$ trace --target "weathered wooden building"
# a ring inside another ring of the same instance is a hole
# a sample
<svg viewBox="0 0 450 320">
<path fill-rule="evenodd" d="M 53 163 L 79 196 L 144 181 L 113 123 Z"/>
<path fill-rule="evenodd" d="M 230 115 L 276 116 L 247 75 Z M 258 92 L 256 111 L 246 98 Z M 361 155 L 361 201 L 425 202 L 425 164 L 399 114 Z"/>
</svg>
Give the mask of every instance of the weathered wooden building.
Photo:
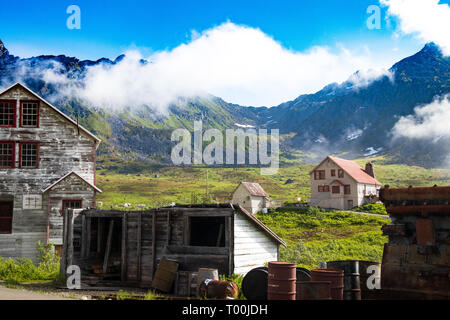
<svg viewBox="0 0 450 320">
<path fill-rule="evenodd" d="M 62 244 L 63 212 L 65 208 L 81 208 L 94 207 L 97 193 L 102 191 L 95 186 L 96 160 L 96 151 L 100 140 L 31 90 L 18 82 L 0 93 L 0 257 L 24 257 L 35 258 L 37 242 L 54 242 L 58 251 Z"/>
<path fill-rule="evenodd" d="M 179 262 L 179 276 L 178 287 L 186 287 L 192 273 L 197 272 L 199 268 L 217 268 L 220 274 L 245 273 L 253 268 L 263 266 L 266 262 L 279 260 L 280 245 L 286 246 L 281 239 L 251 214 L 241 207 L 234 207 L 229 204 L 219 205 L 177 206 L 144 211 L 130 212 L 96 210 L 76 210 L 74 215 L 69 209 L 65 225 L 66 239 L 63 254 L 62 270 L 68 265 L 79 265 L 82 271 L 82 281 L 95 277 L 114 279 L 122 283 L 150 286 L 158 263 L 163 258 Z"/>
</svg>

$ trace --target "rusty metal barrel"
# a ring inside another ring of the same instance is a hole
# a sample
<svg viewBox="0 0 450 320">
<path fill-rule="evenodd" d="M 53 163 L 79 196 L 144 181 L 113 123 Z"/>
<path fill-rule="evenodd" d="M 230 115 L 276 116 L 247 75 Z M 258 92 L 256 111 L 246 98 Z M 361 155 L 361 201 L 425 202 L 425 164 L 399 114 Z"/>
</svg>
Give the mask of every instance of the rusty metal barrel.
<svg viewBox="0 0 450 320">
<path fill-rule="evenodd" d="M 331 300 L 331 281 L 296 281 L 296 300 Z"/>
<path fill-rule="evenodd" d="M 360 277 L 361 299 L 366 300 L 375 299 L 377 293 L 375 287 L 379 287 L 381 282 L 381 263 L 377 262 L 365 261 L 359 261 Z"/>
<path fill-rule="evenodd" d="M 343 300 L 361 300 L 360 280 L 359 265 L 359 261 L 355 260 L 344 260 L 340 261 L 335 261 L 327 262 L 327 268 L 334 270 L 344 270 L 344 279 Z"/>
<path fill-rule="evenodd" d="M 268 286 L 268 267 L 259 267 L 254 269 L 253 269 L 247 273 L 243 279 L 242 284 L 242 291 L 245 297 L 249 300 L 267 300 Z"/>
<path fill-rule="evenodd" d="M 268 267 L 268 300 L 295 300 L 296 296 L 296 264 L 287 262 L 269 262 Z"/>
<path fill-rule="evenodd" d="M 344 270 L 316 269 L 311 269 L 311 281 L 327 281 L 331 282 L 330 289 L 331 287 L 331 298 L 334 300 L 343 300 L 344 278 Z"/>
</svg>

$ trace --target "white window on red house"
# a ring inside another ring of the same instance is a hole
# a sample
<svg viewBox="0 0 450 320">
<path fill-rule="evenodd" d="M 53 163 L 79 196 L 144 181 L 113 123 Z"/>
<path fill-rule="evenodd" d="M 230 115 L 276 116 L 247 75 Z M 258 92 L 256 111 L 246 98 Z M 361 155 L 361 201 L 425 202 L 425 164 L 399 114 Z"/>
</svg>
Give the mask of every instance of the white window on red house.
<svg viewBox="0 0 450 320">
<path fill-rule="evenodd" d="M 37 168 L 38 166 L 39 148 L 39 144 L 37 143 L 20 143 L 20 167 L 23 168 Z"/>
<path fill-rule="evenodd" d="M 340 186 L 333 186 L 332 189 L 332 193 L 335 194 L 339 194 L 340 192 Z"/>
<path fill-rule="evenodd" d="M 15 127 L 16 125 L 16 102 L 12 100 L 0 100 L 0 126 L 3 127 Z"/>
<path fill-rule="evenodd" d="M 338 171 L 338 177 L 340 178 L 344 178 L 344 170 L 340 169 Z"/>
<path fill-rule="evenodd" d="M 39 125 L 39 102 L 35 101 L 24 101 L 26 102 L 21 102 L 21 126 L 24 127 L 38 127 Z"/>
<path fill-rule="evenodd" d="M 345 185 L 344 188 L 344 194 L 351 194 L 351 192 L 350 185 Z"/>
<path fill-rule="evenodd" d="M 15 143 L 13 142 L 0 142 L 0 168 L 14 168 L 15 150 Z"/>
</svg>

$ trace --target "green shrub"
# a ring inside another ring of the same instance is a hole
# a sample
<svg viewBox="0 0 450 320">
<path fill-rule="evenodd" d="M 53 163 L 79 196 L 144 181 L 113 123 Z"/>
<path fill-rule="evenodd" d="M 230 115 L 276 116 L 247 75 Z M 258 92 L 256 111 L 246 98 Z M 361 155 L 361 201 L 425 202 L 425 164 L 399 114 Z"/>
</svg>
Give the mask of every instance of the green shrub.
<svg viewBox="0 0 450 320">
<path fill-rule="evenodd" d="M 11 284 L 16 284 L 24 282 L 43 280 L 54 280 L 58 278 L 59 274 L 59 258 L 54 251 L 53 244 L 43 245 L 38 241 L 37 248 L 38 253 L 37 258 L 38 265 L 34 264 L 32 260 L 27 258 L 7 258 L 9 259 L 0 258 L 0 279 Z"/>
<path fill-rule="evenodd" d="M 385 207 L 383 203 L 370 203 L 372 204 L 368 204 L 355 208 L 354 211 L 362 212 L 366 212 L 370 213 L 386 215 L 388 214 Z"/>
</svg>

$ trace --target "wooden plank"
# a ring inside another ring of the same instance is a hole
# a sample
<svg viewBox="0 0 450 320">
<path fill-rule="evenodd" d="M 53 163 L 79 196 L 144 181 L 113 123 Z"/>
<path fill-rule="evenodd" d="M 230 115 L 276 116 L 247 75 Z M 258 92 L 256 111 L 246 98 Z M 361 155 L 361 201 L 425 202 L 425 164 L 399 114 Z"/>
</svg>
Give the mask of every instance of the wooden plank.
<svg viewBox="0 0 450 320">
<path fill-rule="evenodd" d="M 67 220 L 68 218 L 67 233 L 67 257 L 66 262 L 67 260 L 66 270 L 64 270 L 64 274 L 66 274 L 67 266 L 68 266 L 72 265 L 73 257 L 73 239 L 74 235 L 73 230 L 74 220 L 74 216 L 73 209 L 67 209 L 65 214 L 67 214 L 68 215 Z"/>
<path fill-rule="evenodd" d="M 101 253 L 102 252 L 102 248 L 103 230 L 103 220 L 100 218 L 96 218 L 98 219 L 97 226 L 97 253 Z"/>
<path fill-rule="evenodd" d="M 156 213 L 153 213 L 152 222 L 152 275 L 152 279 L 155 272 L 156 254 Z"/>
<path fill-rule="evenodd" d="M 234 242 L 234 216 L 232 216 L 227 218 L 226 219 L 227 230 L 226 235 L 226 245 L 228 246 L 229 250 L 228 255 L 229 263 L 228 265 L 229 269 L 228 271 L 229 275 L 233 274 L 234 270 L 234 249 L 235 251 Z"/>
<path fill-rule="evenodd" d="M 190 244 L 190 229 L 189 218 L 186 214 L 184 217 L 184 226 L 181 226 L 184 233 L 183 232 L 184 238 L 184 244 L 185 246 L 189 246 Z"/>
<path fill-rule="evenodd" d="M 87 242 L 86 240 L 87 238 L 86 218 L 83 214 L 82 218 L 81 229 L 81 254 L 80 252 L 81 259 L 84 259 L 86 256 L 86 246 Z"/>
<path fill-rule="evenodd" d="M 67 248 L 68 240 L 67 242 L 68 232 L 68 215 L 64 215 L 63 218 L 64 222 L 63 223 L 63 244 L 61 261 L 60 266 L 60 274 L 65 276 L 66 274 L 67 266 L 66 268 L 67 262 Z"/>
<path fill-rule="evenodd" d="M 127 254 L 127 214 L 125 213 L 123 214 L 122 223 L 122 234 L 121 255 L 121 281 L 126 281 L 127 279 L 127 258 L 126 260 Z"/>
<path fill-rule="evenodd" d="M 137 248 L 136 252 L 137 258 L 137 280 L 140 281 L 141 279 L 141 252 L 142 232 L 142 215 L 138 215 L 137 230 Z"/>
<path fill-rule="evenodd" d="M 170 245 L 171 233 L 171 227 L 170 223 L 171 225 L 170 218 L 170 211 L 168 211 L 167 214 L 167 240 L 166 244 L 167 246 Z"/>
<path fill-rule="evenodd" d="M 108 236 L 105 253 L 103 267 L 103 273 L 106 274 L 107 270 L 109 257 L 111 249 L 112 238 L 113 232 L 114 223 L 114 219 L 111 219 L 109 226 Z"/>
<path fill-rule="evenodd" d="M 86 257 L 88 258 L 90 254 L 91 242 L 91 222 L 92 218 L 86 218 L 86 232 L 87 236 L 86 241 Z"/>
</svg>

